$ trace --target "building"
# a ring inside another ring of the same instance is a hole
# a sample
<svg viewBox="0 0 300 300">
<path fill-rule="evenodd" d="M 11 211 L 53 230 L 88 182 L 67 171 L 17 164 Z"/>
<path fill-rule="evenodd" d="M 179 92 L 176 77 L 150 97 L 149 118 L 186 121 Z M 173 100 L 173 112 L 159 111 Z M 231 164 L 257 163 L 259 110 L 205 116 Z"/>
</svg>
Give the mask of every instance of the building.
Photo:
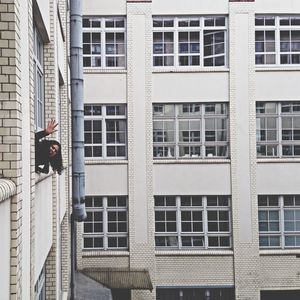
<svg viewBox="0 0 300 300">
<path fill-rule="evenodd" d="M 0 124 L 0 267 L 0 300 L 15 299 L 67 299 L 70 283 L 70 247 L 69 243 L 70 187 L 70 103 L 68 72 L 68 50 L 69 38 L 68 27 L 69 1 L 59 0 L 0 0 Z M 58 140 L 62 143 L 64 170 L 61 177 L 51 171 L 48 175 L 35 173 L 35 161 L 34 132 L 44 128 L 51 117 L 59 122 L 58 131 L 50 137 Z"/>
<path fill-rule="evenodd" d="M 138 285 L 130 293 L 130 285 L 110 285 L 114 288 L 125 288 L 116 299 L 156 299 L 160 300 L 189 299 L 262 299 L 300 299 L 300 181 L 298 176 L 300 151 L 300 95 L 299 91 L 300 59 L 300 2 L 296 0 L 255 0 L 250 1 L 206 0 L 145 0 L 141 1 L 129 0 L 83 0 L 83 32 L 85 124 L 86 192 L 87 219 L 78 230 L 78 268 L 103 283 L 103 272 L 110 272 L 112 280 L 121 277 L 120 269 L 129 277 L 134 276 L 134 270 L 148 269 L 153 287 L 152 292 Z"/>
</svg>

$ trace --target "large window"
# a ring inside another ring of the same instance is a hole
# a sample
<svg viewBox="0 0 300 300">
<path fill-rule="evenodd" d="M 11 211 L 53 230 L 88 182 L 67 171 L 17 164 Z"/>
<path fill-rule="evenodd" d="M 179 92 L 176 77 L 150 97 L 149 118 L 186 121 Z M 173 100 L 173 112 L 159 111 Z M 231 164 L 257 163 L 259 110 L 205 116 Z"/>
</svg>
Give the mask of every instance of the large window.
<svg viewBox="0 0 300 300">
<path fill-rule="evenodd" d="M 44 86 L 44 47 L 43 42 L 37 29 L 35 25 L 33 28 L 34 40 L 34 53 L 33 57 L 34 67 L 34 80 L 35 102 L 35 124 L 36 130 L 40 130 L 44 129 L 45 121 L 45 109 Z"/>
<path fill-rule="evenodd" d="M 155 243 L 157 248 L 166 249 L 190 249 L 227 248 L 231 247 L 231 234 L 230 199 L 228 196 L 155 196 Z"/>
<path fill-rule="evenodd" d="M 256 119 L 257 155 L 259 157 L 291 157 L 300 156 L 300 102 L 257 102 L 256 107 Z"/>
<path fill-rule="evenodd" d="M 259 209 L 258 213 L 259 219 L 259 242 L 261 248 L 289 248 L 300 247 L 300 195 L 286 195 L 282 196 L 272 195 L 258 195 L 258 205 Z"/>
<path fill-rule="evenodd" d="M 153 104 L 153 152 L 154 158 L 211 158 L 215 157 L 224 158 L 228 157 L 228 105 L 225 103 L 209 103 L 205 104 L 193 103 L 188 103 L 184 104 Z"/>
<path fill-rule="evenodd" d="M 277 65 L 300 64 L 300 16 L 257 16 L 255 19 L 255 24 L 256 28 L 255 35 L 256 63 L 258 65 Z"/>
<path fill-rule="evenodd" d="M 85 158 L 126 158 L 127 125 L 126 124 L 126 105 L 98 105 L 84 105 L 84 114 L 85 118 L 84 123 L 85 153 Z"/>
<path fill-rule="evenodd" d="M 227 18 L 223 16 L 209 16 L 205 17 L 153 17 L 153 66 L 194 66 L 209 67 L 226 66 L 226 62 Z"/>
<path fill-rule="evenodd" d="M 175 288 L 157 288 L 156 290 L 157 300 L 235 300 L 234 293 L 234 288 L 215 288 L 211 287 L 203 288 L 193 288 L 195 287 L 187 288 L 179 288 L 173 287 Z"/>
<path fill-rule="evenodd" d="M 125 68 L 126 63 L 125 30 L 125 17 L 111 17 L 107 18 L 95 17 L 83 17 L 83 63 L 84 67 L 111 68 Z"/>
<path fill-rule="evenodd" d="M 112 250 L 117 249 L 128 249 L 128 212 L 127 197 L 123 196 L 110 196 L 106 197 L 94 196 L 95 197 L 87 196 L 85 202 L 87 215 L 87 219 L 84 221 L 83 238 L 83 248 L 86 249 Z"/>
</svg>

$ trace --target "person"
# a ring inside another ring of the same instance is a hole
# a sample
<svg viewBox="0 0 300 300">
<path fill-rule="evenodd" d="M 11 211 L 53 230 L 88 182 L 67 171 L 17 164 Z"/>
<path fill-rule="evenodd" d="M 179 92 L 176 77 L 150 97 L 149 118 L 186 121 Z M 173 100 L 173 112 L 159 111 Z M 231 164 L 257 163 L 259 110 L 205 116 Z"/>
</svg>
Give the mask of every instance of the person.
<svg viewBox="0 0 300 300">
<path fill-rule="evenodd" d="M 54 172 L 56 171 L 60 175 L 62 171 L 63 167 L 62 156 L 61 151 L 61 147 L 60 143 L 55 140 L 49 140 L 43 139 L 41 142 L 40 140 L 56 131 L 55 129 L 57 126 L 59 124 L 54 121 L 56 120 L 50 120 L 48 124 L 47 128 L 41 131 L 35 133 L 35 171 L 38 173 L 42 172 L 48 174 L 49 172 L 49 163 Z M 43 165 L 43 167 L 40 166 Z"/>
</svg>

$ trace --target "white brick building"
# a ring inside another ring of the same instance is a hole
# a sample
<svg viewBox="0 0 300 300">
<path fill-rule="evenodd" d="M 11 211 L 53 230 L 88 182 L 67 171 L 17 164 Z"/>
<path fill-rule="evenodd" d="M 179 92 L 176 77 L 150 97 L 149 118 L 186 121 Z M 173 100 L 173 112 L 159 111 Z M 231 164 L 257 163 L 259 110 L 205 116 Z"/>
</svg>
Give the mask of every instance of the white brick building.
<svg viewBox="0 0 300 300">
<path fill-rule="evenodd" d="M 68 295 L 70 273 L 69 212 L 70 138 L 70 108 L 68 78 L 68 9 L 69 1 L 59 0 L 0 0 L 0 123 L 0 271 L 0 300 L 17 299 L 66 299 Z M 50 137 L 61 141 L 63 152 L 64 170 L 61 177 L 51 171 L 48 175 L 35 174 L 35 162 L 34 133 L 43 128 L 52 117 L 59 121 L 58 131 Z"/>
<path fill-rule="evenodd" d="M 300 158 L 300 2 L 296 0 L 257 0 L 253 1 L 203 0 L 150 0 L 146 1 L 120 0 L 84 0 L 83 45 L 85 90 L 84 95 L 85 111 L 86 201 L 88 218 L 78 230 L 78 266 L 87 272 L 96 267 L 99 275 L 102 268 L 110 268 L 113 277 L 115 268 L 148 270 L 154 288 L 152 292 L 145 290 L 132 290 L 131 299 L 150 299 L 167 300 L 203 299 L 284 300 L 300 299 L 300 180 L 298 174 Z M 116 299 L 130 299 L 130 294 L 123 292 Z"/>
</svg>

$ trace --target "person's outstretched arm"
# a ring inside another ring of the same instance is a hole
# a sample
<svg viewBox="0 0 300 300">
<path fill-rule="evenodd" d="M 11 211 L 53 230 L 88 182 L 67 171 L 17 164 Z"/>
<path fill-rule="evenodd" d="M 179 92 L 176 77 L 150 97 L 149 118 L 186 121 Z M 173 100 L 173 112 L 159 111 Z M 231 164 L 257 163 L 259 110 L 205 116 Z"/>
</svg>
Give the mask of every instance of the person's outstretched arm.
<svg viewBox="0 0 300 300">
<path fill-rule="evenodd" d="M 43 130 L 35 133 L 35 142 L 37 143 L 40 139 L 53 133 L 57 130 L 55 129 L 58 125 L 59 124 L 54 121 L 56 120 L 50 119 L 52 120 L 48 122 L 47 128 L 46 128 Z"/>
</svg>

